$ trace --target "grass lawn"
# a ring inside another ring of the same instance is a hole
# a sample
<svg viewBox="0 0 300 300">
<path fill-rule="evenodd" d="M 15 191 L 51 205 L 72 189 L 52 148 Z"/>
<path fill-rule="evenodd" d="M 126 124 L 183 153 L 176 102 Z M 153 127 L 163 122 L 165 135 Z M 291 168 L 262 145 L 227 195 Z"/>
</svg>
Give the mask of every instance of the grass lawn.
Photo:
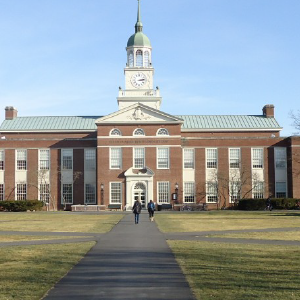
<svg viewBox="0 0 300 300">
<path fill-rule="evenodd" d="M 163 232 L 193 232 L 210 231 L 231 230 L 254 229 L 276 228 L 287 227 L 300 227 L 300 211 L 279 211 L 266 212 L 262 211 L 252 212 L 228 211 L 212 211 L 210 212 L 192 212 L 182 213 L 180 212 L 172 214 L 161 213 L 157 213 L 155 217 L 160 230 Z"/>
<path fill-rule="evenodd" d="M 0 242 L 6 242 L 25 241 L 31 241 L 48 240 L 65 239 L 80 238 L 77 236 L 72 236 L 74 237 L 68 236 L 43 236 L 17 235 L 0 235 Z"/>
<path fill-rule="evenodd" d="M 32 300 L 39 299 L 62 277 L 78 262 L 96 242 L 87 242 L 85 243 L 32 246 L 0 248 L 0 300 L 9 300 L 13 299 Z"/>
<path fill-rule="evenodd" d="M 123 214 L 106 214 L 88 215 L 64 212 L 58 213 L 45 212 L 17 213 L 4 213 L 0 212 L 0 231 L 33 231 L 56 232 L 83 232 L 104 233 L 110 231 L 114 225 L 118 223 L 123 218 Z"/>
<path fill-rule="evenodd" d="M 202 242 L 182 241 L 169 241 L 169 244 L 173 251 L 198 299 L 205 300 L 211 299 L 230 300 L 247 300 L 251 299 L 276 300 L 292 300 L 300 299 L 300 279 L 299 275 L 300 265 L 300 248 L 296 247 L 253 245 L 230 244 Z"/>
</svg>

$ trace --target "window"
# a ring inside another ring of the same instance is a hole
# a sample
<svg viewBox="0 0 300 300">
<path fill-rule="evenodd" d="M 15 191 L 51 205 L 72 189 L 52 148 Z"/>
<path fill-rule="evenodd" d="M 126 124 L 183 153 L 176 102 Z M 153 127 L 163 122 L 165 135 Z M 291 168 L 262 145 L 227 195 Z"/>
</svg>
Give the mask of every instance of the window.
<svg viewBox="0 0 300 300">
<path fill-rule="evenodd" d="M 194 182 L 185 182 L 184 185 L 184 202 L 187 203 L 194 203 L 195 201 L 195 186 Z"/>
<path fill-rule="evenodd" d="M 145 148 L 134 148 L 134 168 L 137 169 L 143 169 L 145 166 Z"/>
<path fill-rule="evenodd" d="M 274 147 L 275 159 L 275 167 L 278 168 L 286 168 L 287 166 L 287 161 L 286 148 L 282 148 L 276 147 L 275 149 Z"/>
<path fill-rule="evenodd" d="M 210 203 L 216 203 L 218 200 L 218 183 L 216 182 L 207 182 L 207 202 Z"/>
<path fill-rule="evenodd" d="M 217 168 L 217 149 L 206 149 L 206 156 L 207 168 Z"/>
<path fill-rule="evenodd" d="M 40 184 L 40 191 L 39 189 L 40 195 L 40 200 L 46 203 L 49 203 L 50 195 L 50 185 L 48 184 Z"/>
<path fill-rule="evenodd" d="M 184 149 L 184 166 L 185 170 L 187 168 L 194 169 L 194 164 L 195 166 L 194 159 L 194 149 Z"/>
<path fill-rule="evenodd" d="M 111 130 L 110 135 L 111 136 L 122 136 L 121 131 L 120 130 L 115 128 L 116 129 Z"/>
<path fill-rule="evenodd" d="M 136 53 L 136 67 L 143 67 L 143 52 L 141 50 L 137 50 Z"/>
<path fill-rule="evenodd" d="M 133 52 L 130 52 L 128 60 L 129 66 L 129 67 L 133 67 L 134 65 L 134 61 Z"/>
<path fill-rule="evenodd" d="M 4 156 L 4 150 L 0 150 L 0 170 L 4 170 L 4 159 L 5 161 Z"/>
<path fill-rule="evenodd" d="M 96 168 L 96 150 L 94 149 L 85 149 L 84 156 L 85 154 L 85 170 L 89 171 L 97 169 Z"/>
<path fill-rule="evenodd" d="M 145 134 L 143 129 L 139 128 L 137 129 L 135 129 L 133 135 L 136 136 L 144 136 Z"/>
<path fill-rule="evenodd" d="M 120 182 L 111 182 L 110 185 L 110 203 L 113 204 L 121 204 L 122 202 L 122 183 Z"/>
<path fill-rule="evenodd" d="M 286 182 L 276 182 L 276 198 L 286 198 L 287 194 L 287 191 Z"/>
<path fill-rule="evenodd" d="M 0 201 L 3 201 L 4 199 L 4 184 L 0 184 Z"/>
<path fill-rule="evenodd" d="M 157 148 L 157 168 L 160 169 L 169 169 L 169 148 Z"/>
<path fill-rule="evenodd" d="M 122 148 L 110 148 L 110 168 L 113 169 L 121 169 L 122 165 Z"/>
<path fill-rule="evenodd" d="M 95 184 L 85 184 L 85 204 L 95 204 L 96 202 L 96 189 Z"/>
<path fill-rule="evenodd" d="M 149 53 L 150 52 L 146 51 L 144 53 L 144 67 L 149 67 L 150 63 L 149 58 Z"/>
<path fill-rule="evenodd" d="M 17 185 L 17 200 L 26 200 L 27 196 L 27 188 L 26 184 L 22 183 L 18 184 Z"/>
<path fill-rule="evenodd" d="M 17 150 L 17 170 L 26 170 L 27 168 L 27 150 Z"/>
<path fill-rule="evenodd" d="M 239 200 L 240 200 L 241 183 L 240 181 L 233 181 L 231 182 L 230 183 L 230 199 L 231 203 L 233 203 Z"/>
<path fill-rule="evenodd" d="M 260 199 L 264 198 L 264 182 L 256 182 L 255 184 L 254 182 L 253 189 L 253 198 L 256 199 Z"/>
<path fill-rule="evenodd" d="M 157 132 L 157 135 L 160 136 L 168 136 L 169 134 L 168 130 L 164 128 L 160 128 Z"/>
<path fill-rule="evenodd" d="M 65 170 L 72 170 L 73 166 L 73 150 L 67 150 L 63 149 L 62 152 L 62 169 Z"/>
<path fill-rule="evenodd" d="M 158 182 L 158 203 L 169 203 L 170 201 L 169 184 L 169 182 Z"/>
<path fill-rule="evenodd" d="M 63 184 L 62 187 L 62 204 L 72 204 L 73 202 L 73 185 L 71 184 Z"/>
<path fill-rule="evenodd" d="M 255 148 L 253 149 L 252 150 L 252 167 L 255 168 L 263 168 L 263 149 L 259 148 Z"/>
<path fill-rule="evenodd" d="M 240 168 L 240 149 L 238 148 L 234 149 L 229 149 L 229 158 L 230 168 Z"/>
<path fill-rule="evenodd" d="M 49 170 L 50 166 L 50 150 L 39 150 L 39 169 L 42 170 Z"/>
</svg>

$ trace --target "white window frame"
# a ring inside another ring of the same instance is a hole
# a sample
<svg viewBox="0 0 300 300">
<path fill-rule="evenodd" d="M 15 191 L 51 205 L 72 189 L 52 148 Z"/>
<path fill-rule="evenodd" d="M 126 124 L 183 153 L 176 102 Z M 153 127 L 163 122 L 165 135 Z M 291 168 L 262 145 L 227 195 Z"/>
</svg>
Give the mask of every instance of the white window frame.
<svg viewBox="0 0 300 300">
<path fill-rule="evenodd" d="M 5 153 L 4 149 L 0 149 L 0 171 L 4 171 L 5 169 Z"/>
<path fill-rule="evenodd" d="M 134 66 L 139 67 L 143 67 L 144 62 L 144 58 L 143 51 L 140 49 L 138 49 L 135 54 L 135 59 L 136 65 Z"/>
<path fill-rule="evenodd" d="M 143 57 L 144 61 L 144 67 L 148 68 L 150 65 L 150 53 L 147 49 L 144 53 Z"/>
<path fill-rule="evenodd" d="M 218 149 L 216 148 L 206 148 L 206 169 L 217 169 L 218 167 Z M 212 155 L 213 154 L 215 155 Z"/>
<path fill-rule="evenodd" d="M 239 200 L 240 200 L 241 194 L 241 181 L 237 180 L 235 181 L 230 181 L 229 184 L 230 188 L 229 195 L 230 199 L 230 203 L 234 203 Z"/>
<path fill-rule="evenodd" d="M 286 169 L 287 167 L 287 152 L 285 147 L 275 147 L 274 150 L 274 160 L 275 168 L 278 169 Z"/>
<path fill-rule="evenodd" d="M 196 202 L 195 187 L 195 182 L 184 182 L 184 193 L 183 202 L 186 203 L 194 203 Z M 191 200 L 192 201 L 187 201 L 187 198 L 190 198 Z"/>
<path fill-rule="evenodd" d="M 195 169 L 195 149 L 193 148 L 184 148 L 183 151 L 183 165 L 184 169 Z"/>
<path fill-rule="evenodd" d="M 91 205 L 96 204 L 96 184 L 94 183 L 85 183 L 84 188 L 84 194 L 85 196 L 84 200 L 86 205 Z M 90 192 L 90 189 L 89 191 L 88 187 L 92 187 L 94 190 L 94 192 Z M 94 197 L 91 197 L 92 196 Z"/>
<path fill-rule="evenodd" d="M 0 201 L 4 201 L 5 197 L 5 185 L 6 184 L 2 183 L 0 185 Z"/>
<path fill-rule="evenodd" d="M 158 181 L 157 184 L 157 202 L 160 204 L 170 203 L 170 182 L 166 181 Z"/>
<path fill-rule="evenodd" d="M 16 149 L 16 170 L 21 171 L 26 171 L 28 167 L 27 158 L 27 149 Z M 22 156 L 21 154 L 22 152 L 25 153 L 25 157 L 20 157 Z"/>
<path fill-rule="evenodd" d="M 50 149 L 39 149 L 39 170 L 50 170 Z M 44 157 L 43 153 L 47 153 L 49 154 L 45 156 Z M 48 156 L 48 159 L 47 157 Z"/>
<path fill-rule="evenodd" d="M 45 203 L 49 203 L 50 199 L 50 183 L 40 183 L 39 186 L 39 200 L 44 202 Z"/>
<path fill-rule="evenodd" d="M 169 136 L 169 131 L 165 128 L 159 128 L 157 131 L 156 136 Z"/>
<path fill-rule="evenodd" d="M 275 194 L 276 198 L 287 198 L 287 182 L 283 181 L 285 182 L 278 181 L 278 183 L 276 180 L 275 185 Z M 284 186 L 284 189 L 280 188 L 280 187 Z M 284 196 L 280 195 L 278 194 L 284 194 Z"/>
<path fill-rule="evenodd" d="M 252 165 L 252 169 L 263 169 L 264 167 L 264 148 L 252 148 L 251 151 Z M 260 153 L 260 156 L 257 154 Z"/>
<path fill-rule="evenodd" d="M 145 135 L 145 131 L 141 128 L 136 128 L 133 132 L 133 136 L 140 137 L 146 136 Z"/>
<path fill-rule="evenodd" d="M 96 169 L 96 149 L 94 148 L 85 148 L 84 151 L 84 170 L 87 171 L 95 171 Z"/>
<path fill-rule="evenodd" d="M 115 128 L 110 131 L 110 136 L 115 136 L 113 137 L 121 136 L 122 136 L 122 135 L 121 131 L 117 128 Z"/>
<path fill-rule="evenodd" d="M 128 66 L 130 67 L 134 67 L 134 56 L 133 51 L 130 51 L 128 57 Z"/>
<path fill-rule="evenodd" d="M 68 171 L 72 171 L 73 169 L 73 149 L 61 149 L 61 166 L 62 170 Z M 68 165 L 68 168 L 65 168 L 65 162 L 71 162 L 71 167 L 70 169 Z M 69 158 L 67 157 L 71 157 L 70 161 L 69 159 L 64 160 L 66 159 L 64 158 Z M 67 154 L 69 155 L 64 155 Z"/>
<path fill-rule="evenodd" d="M 133 150 L 133 169 L 141 169 L 145 168 L 145 163 L 146 149 L 143 147 L 134 147 Z M 140 153 L 137 153 L 140 149 L 142 149 L 141 153 L 143 153 L 143 157 L 136 157 L 138 156 L 136 155 Z M 138 159 L 143 160 L 143 165 L 141 164 L 136 164 L 136 160 Z"/>
<path fill-rule="evenodd" d="M 73 183 L 62 183 L 61 186 L 61 203 L 62 205 L 69 204 L 73 204 L 74 191 L 73 190 Z M 64 203 L 64 194 L 69 194 L 71 195 L 71 199 L 70 202 L 66 201 Z M 70 193 L 65 193 L 64 190 L 64 186 L 65 186 L 67 185 L 71 186 L 71 193 L 69 192 Z"/>
<path fill-rule="evenodd" d="M 122 182 L 110 182 L 110 194 L 109 203 L 112 204 L 121 204 L 122 206 Z M 118 186 L 118 191 L 117 189 L 114 193 L 113 189 L 113 185 Z M 115 201 L 113 198 L 113 193 L 118 196 L 118 199 L 117 197 Z"/>
<path fill-rule="evenodd" d="M 252 197 L 254 199 L 263 199 L 264 197 L 264 182 L 262 181 L 258 181 L 254 183 L 253 182 Z"/>
<path fill-rule="evenodd" d="M 122 148 L 120 147 L 111 147 L 110 150 L 110 169 L 122 169 Z M 118 163 L 113 163 L 114 161 Z M 115 155 L 116 154 L 118 155 Z"/>
<path fill-rule="evenodd" d="M 157 147 L 157 156 L 156 154 L 157 160 L 157 169 L 169 169 L 170 167 L 170 152 L 168 147 Z"/>
<path fill-rule="evenodd" d="M 27 184 L 23 182 L 23 183 L 21 182 L 16 184 L 16 200 L 27 200 Z"/>
<path fill-rule="evenodd" d="M 232 169 L 239 169 L 241 164 L 241 149 L 239 148 L 229 148 L 229 168 Z M 235 154 L 238 153 L 238 155 Z"/>
<path fill-rule="evenodd" d="M 217 203 L 218 201 L 218 182 L 214 181 L 210 181 L 206 183 L 206 202 L 209 203 Z"/>
</svg>

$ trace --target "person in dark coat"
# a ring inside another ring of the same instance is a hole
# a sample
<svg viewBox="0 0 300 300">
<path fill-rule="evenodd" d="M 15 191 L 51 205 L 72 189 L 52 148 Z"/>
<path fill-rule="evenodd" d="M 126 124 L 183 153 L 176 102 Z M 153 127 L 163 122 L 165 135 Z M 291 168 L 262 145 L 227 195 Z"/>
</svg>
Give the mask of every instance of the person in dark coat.
<svg viewBox="0 0 300 300">
<path fill-rule="evenodd" d="M 142 208 L 142 206 L 139 200 L 136 200 L 133 206 L 132 210 L 135 215 L 135 224 L 138 224 L 139 222 L 139 216 L 141 212 Z"/>
<path fill-rule="evenodd" d="M 155 205 L 153 201 L 154 200 L 150 200 L 150 202 L 148 204 L 147 209 L 148 207 L 149 218 L 151 221 L 152 222 L 154 221 L 154 217 Z"/>
</svg>

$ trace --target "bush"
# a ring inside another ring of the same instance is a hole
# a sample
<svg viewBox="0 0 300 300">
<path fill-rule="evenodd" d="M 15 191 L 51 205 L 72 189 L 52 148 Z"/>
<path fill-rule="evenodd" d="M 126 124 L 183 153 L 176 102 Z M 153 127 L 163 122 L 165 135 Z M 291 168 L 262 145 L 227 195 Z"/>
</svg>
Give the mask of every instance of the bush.
<svg viewBox="0 0 300 300">
<path fill-rule="evenodd" d="M 266 199 L 243 199 L 239 201 L 238 205 L 238 209 L 241 210 L 261 210 L 265 209 L 266 205 Z M 298 209 L 297 203 L 299 202 L 300 204 L 300 199 L 288 198 L 272 198 L 271 200 L 271 204 L 274 210 L 275 209 Z"/>
<path fill-rule="evenodd" d="M 41 210 L 44 204 L 42 201 L 36 200 L 27 200 L 23 201 L 19 200 L 17 201 L 1 201 L 0 204 L 0 208 L 2 211 L 17 212 L 23 212 L 29 210 L 31 211 L 36 210 Z"/>
</svg>

